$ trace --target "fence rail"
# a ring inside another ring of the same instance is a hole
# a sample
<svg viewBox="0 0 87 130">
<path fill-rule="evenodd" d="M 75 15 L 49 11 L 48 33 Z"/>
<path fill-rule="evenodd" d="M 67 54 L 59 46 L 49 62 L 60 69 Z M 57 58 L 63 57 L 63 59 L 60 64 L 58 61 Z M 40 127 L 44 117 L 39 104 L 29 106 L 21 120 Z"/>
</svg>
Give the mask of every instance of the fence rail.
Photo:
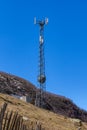
<svg viewBox="0 0 87 130">
<path fill-rule="evenodd" d="M 18 112 L 8 111 L 6 110 L 7 106 L 7 102 L 6 104 L 5 102 L 1 109 L 0 114 L 0 130 L 45 130 L 44 127 L 43 129 L 41 124 L 37 122 L 36 123 L 32 122 L 31 124 L 33 124 L 28 126 L 24 123 L 22 116 L 19 115 Z"/>
</svg>

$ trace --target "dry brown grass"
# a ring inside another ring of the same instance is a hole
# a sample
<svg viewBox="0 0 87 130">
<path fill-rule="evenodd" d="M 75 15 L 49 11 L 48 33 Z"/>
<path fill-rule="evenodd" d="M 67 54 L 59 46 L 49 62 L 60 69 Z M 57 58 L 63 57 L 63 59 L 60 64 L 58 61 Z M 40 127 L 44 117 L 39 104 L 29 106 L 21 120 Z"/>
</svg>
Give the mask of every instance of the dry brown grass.
<svg viewBox="0 0 87 130">
<path fill-rule="evenodd" d="M 80 130 L 77 128 L 81 127 L 81 130 L 87 130 L 87 123 L 79 123 L 79 120 L 72 119 L 65 117 L 61 115 L 59 115 L 49 111 L 47 111 L 43 109 L 38 108 L 30 104 L 15 98 L 8 95 L 0 94 L 0 106 L 5 102 L 9 103 L 8 104 L 8 105 L 7 109 L 15 111 L 18 111 L 19 114 L 23 116 L 28 119 L 26 122 L 27 126 L 30 122 L 31 121 L 35 121 L 33 122 L 37 121 L 41 123 L 44 128 L 45 126 L 46 130 Z"/>
</svg>

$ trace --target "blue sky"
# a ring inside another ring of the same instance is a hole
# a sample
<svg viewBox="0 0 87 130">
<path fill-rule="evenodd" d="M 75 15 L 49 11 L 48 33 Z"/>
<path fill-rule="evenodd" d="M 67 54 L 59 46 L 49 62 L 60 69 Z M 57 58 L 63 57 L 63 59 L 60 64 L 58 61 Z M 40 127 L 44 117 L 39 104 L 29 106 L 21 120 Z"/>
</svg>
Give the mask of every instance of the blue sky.
<svg viewBox="0 0 87 130">
<path fill-rule="evenodd" d="M 24 78 L 28 80 L 37 86 L 37 82 L 38 58 L 38 47 L 39 27 L 33 24 L 33 20 L 35 16 L 39 19 L 43 19 L 48 16 L 49 20 L 49 24 L 45 28 L 45 50 L 46 70 L 47 81 L 46 83 L 47 91 L 49 91 L 69 98 L 80 107 L 87 110 L 87 100 L 86 102 L 87 96 L 87 0 L 60 0 L 62 1 L 56 0 L 49 0 L 51 1 L 45 0 L 18 0 L 1 0 L 0 3 L 0 71 L 4 71 Z"/>
</svg>

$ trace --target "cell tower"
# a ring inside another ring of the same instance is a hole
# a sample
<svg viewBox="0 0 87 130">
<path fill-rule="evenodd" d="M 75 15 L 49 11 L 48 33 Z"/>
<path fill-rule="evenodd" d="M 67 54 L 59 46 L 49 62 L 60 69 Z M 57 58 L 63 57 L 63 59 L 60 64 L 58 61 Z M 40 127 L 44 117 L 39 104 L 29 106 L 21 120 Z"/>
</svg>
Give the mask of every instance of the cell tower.
<svg viewBox="0 0 87 130">
<path fill-rule="evenodd" d="M 45 64 L 44 49 L 44 25 L 48 24 L 48 18 L 45 18 L 45 20 L 37 21 L 35 17 L 34 19 L 34 24 L 38 24 L 40 29 L 39 40 L 39 70 L 37 78 L 38 84 L 38 86 L 40 90 L 41 91 L 37 92 L 36 97 L 36 106 L 43 108 L 45 104 L 44 100 L 45 98 L 46 85 L 46 81 L 45 68 Z"/>
</svg>

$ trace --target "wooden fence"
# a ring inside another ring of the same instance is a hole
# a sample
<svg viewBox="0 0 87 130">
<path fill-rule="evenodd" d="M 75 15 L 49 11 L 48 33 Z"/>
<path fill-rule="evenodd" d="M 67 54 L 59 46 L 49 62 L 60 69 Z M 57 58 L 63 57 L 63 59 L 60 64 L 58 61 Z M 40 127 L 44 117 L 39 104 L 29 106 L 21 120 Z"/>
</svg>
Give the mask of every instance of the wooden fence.
<svg viewBox="0 0 87 130">
<path fill-rule="evenodd" d="M 9 111 L 11 112 L 7 111 L 6 112 L 7 104 L 8 103 L 4 103 L 3 107 L 1 108 L 0 115 L 0 130 L 44 130 L 46 129 L 42 128 L 41 124 L 36 122 L 37 123 L 31 122 L 29 126 L 26 126 L 26 125 L 23 120 L 22 116 L 20 116 L 17 112 Z"/>
</svg>

